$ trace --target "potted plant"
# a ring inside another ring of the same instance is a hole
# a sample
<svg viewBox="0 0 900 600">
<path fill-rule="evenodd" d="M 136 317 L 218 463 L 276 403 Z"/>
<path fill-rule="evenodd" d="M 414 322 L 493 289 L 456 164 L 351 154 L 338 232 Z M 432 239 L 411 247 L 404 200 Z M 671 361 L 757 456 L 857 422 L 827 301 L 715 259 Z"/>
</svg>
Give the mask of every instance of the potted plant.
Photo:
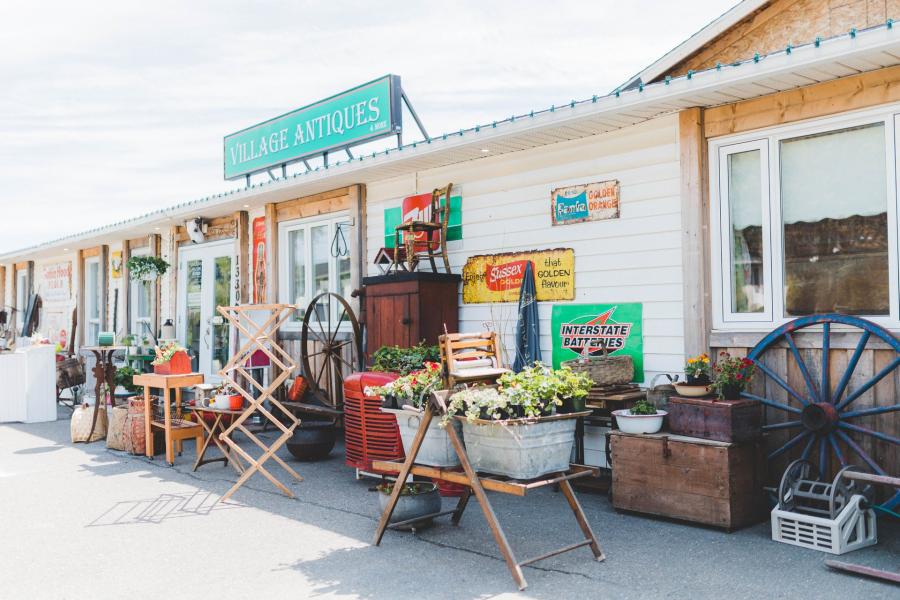
<svg viewBox="0 0 900 600">
<path fill-rule="evenodd" d="M 152 362 L 154 369 L 154 373 L 164 375 L 187 374 L 191 372 L 191 361 L 185 348 L 173 340 L 155 348 L 155 358 Z"/>
<path fill-rule="evenodd" d="M 133 384 L 133 377 L 139 373 L 131 367 L 126 365 L 117 369 L 115 373 L 114 380 L 115 385 L 118 387 L 120 386 L 130 393 L 134 393 L 140 388 Z"/>
<path fill-rule="evenodd" d="M 130 334 L 121 337 L 120 344 L 126 347 L 126 353 L 132 355 L 137 354 L 138 347 L 135 343 L 135 336 Z"/>
<path fill-rule="evenodd" d="M 433 391 L 441 385 L 440 364 L 428 362 L 424 369 L 412 372 L 382 386 L 365 387 L 365 396 L 381 396 L 384 400 L 381 410 L 395 414 L 404 451 L 408 453 L 421 421 L 422 409 Z M 417 455 L 417 461 L 426 465 L 440 467 L 454 467 L 460 464 L 447 433 L 439 421 L 433 420 Z M 457 431 L 461 432 L 461 424 L 454 422 Z"/>
<path fill-rule="evenodd" d="M 129 273 L 129 277 L 133 280 L 152 281 L 165 274 L 169 267 L 169 263 L 161 258 L 153 256 L 133 256 L 126 262 Z"/>
<path fill-rule="evenodd" d="M 590 376 L 582 372 L 576 372 L 564 364 L 560 369 L 554 371 L 554 375 L 558 380 L 557 394 L 561 397 L 562 401 L 561 405 L 557 407 L 557 413 L 568 413 L 584 411 L 586 407 L 585 401 L 593 385 L 593 381 Z"/>
<path fill-rule="evenodd" d="M 152 340 L 149 336 L 145 336 L 141 339 L 140 350 L 141 354 L 149 354 L 153 351 L 154 347 Z"/>
<path fill-rule="evenodd" d="M 373 371 L 398 373 L 404 375 L 423 369 L 427 363 L 440 363 L 440 352 L 438 346 L 426 346 L 424 341 L 409 348 L 402 348 L 398 346 L 384 346 L 373 352 Z"/>
<path fill-rule="evenodd" d="M 629 409 L 622 409 L 611 412 L 616 418 L 616 422 L 620 430 L 625 433 L 634 433 L 639 434 L 652 433 L 656 433 L 661 430 L 665 416 L 668 415 L 666 411 L 659 410 L 654 406 L 645 398 L 641 398 Z"/>
<path fill-rule="evenodd" d="M 212 407 L 217 409 L 226 410 L 239 410 L 243 407 L 244 397 L 239 393 L 229 384 L 222 384 L 215 389 L 212 398 L 213 398 Z"/>
<path fill-rule="evenodd" d="M 708 395 L 711 391 L 710 368 L 710 361 L 709 356 L 705 353 L 686 358 L 684 368 L 686 379 L 685 383 L 674 382 L 674 387 L 679 395 L 687 397 L 700 397 Z"/>
<path fill-rule="evenodd" d="M 732 357 L 728 352 L 721 352 L 713 370 L 714 378 L 712 385 L 720 399 L 729 400 L 738 400 L 742 391 L 746 389 L 755 371 L 755 364 L 751 359 L 747 358 Z"/>
<path fill-rule="evenodd" d="M 414 482 L 404 484 L 396 505 L 390 519 L 390 523 L 395 523 L 423 518 L 441 512 L 441 501 L 436 484 L 431 482 Z M 387 506 L 396 482 L 385 482 L 377 486 L 380 508 L 382 513 Z"/>
</svg>

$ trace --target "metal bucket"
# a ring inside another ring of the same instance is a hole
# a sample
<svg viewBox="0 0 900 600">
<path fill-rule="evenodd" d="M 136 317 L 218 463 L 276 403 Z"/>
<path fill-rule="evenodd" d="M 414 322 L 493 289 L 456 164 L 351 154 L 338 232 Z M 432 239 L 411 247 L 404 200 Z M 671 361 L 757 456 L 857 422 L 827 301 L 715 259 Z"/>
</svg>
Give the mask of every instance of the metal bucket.
<svg viewBox="0 0 900 600">
<path fill-rule="evenodd" d="M 417 463 L 429 466 L 442 467 L 452 467 L 461 465 L 446 430 L 440 426 L 440 417 L 435 417 L 430 424 L 416 459 Z M 382 408 L 383 412 L 395 413 L 404 451 L 408 455 L 415 436 L 421 422 L 422 413 L 412 411 Z M 459 421 L 454 419 L 447 426 L 454 426 L 462 441 L 462 431 Z"/>
<path fill-rule="evenodd" d="M 436 484 L 419 483 L 415 485 L 428 486 L 430 490 L 414 495 L 400 495 L 390 520 L 391 523 L 406 521 L 427 515 L 433 514 L 441 511 L 441 501 Z M 390 498 L 388 494 L 378 492 L 379 498 L 379 504 L 382 514 L 387 506 Z"/>
<path fill-rule="evenodd" d="M 576 418 L 512 424 L 487 424 L 463 423 L 467 454 L 475 470 L 507 476 L 516 479 L 532 479 L 549 473 L 568 470 L 570 457 L 574 441 Z"/>
</svg>

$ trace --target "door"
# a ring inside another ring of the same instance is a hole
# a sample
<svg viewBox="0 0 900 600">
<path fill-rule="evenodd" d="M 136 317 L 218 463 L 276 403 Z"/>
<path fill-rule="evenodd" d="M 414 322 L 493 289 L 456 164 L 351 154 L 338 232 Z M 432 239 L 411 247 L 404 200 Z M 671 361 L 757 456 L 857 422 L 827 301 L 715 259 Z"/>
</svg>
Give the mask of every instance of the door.
<svg viewBox="0 0 900 600">
<path fill-rule="evenodd" d="M 216 383 L 221 380 L 218 373 L 230 357 L 231 328 L 215 308 L 233 304 L 234 288 L 233 284 L 234 276 L 233 241 L 227 241 L 180 248 L 178 279 L 179 300 L 178 311 L 178 337 L 191 354 L 193 371 L 203 373 L 207 381 Z"/>
</svg>

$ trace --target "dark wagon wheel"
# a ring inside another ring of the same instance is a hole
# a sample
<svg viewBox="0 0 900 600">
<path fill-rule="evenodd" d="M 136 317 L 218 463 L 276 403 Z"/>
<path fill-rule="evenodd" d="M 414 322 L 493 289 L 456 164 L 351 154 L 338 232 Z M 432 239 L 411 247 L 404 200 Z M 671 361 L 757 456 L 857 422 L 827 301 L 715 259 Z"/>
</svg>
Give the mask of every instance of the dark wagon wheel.
<svg viewBox="0 0 900 600">
<path fill-rule="evenodd" d="M 363 369 L 362 343 L 359 323 L 353 309 L 343 297 L 337 294 L 325 292 L 315 297 L 305 311 L 301 332 L 302 366 L 304 376 L 314 397 L 332 407 L 339 408 L 342 403 L 342 391 L 344 378 L 351 373 Z"/>
<path fill-rule="evenodd" d="M 882 475 L 887 474 L 863 448 L 847 434 L 851 432 L 900 446 L 900 438 L 855 424 L 853 419 L 900 410 L 900 404 L 855 410 L 852 403 L 894 371 L 900 363 L 900 341 L 884 328 L 861 318 L 837 314 L 823 314 L 795 319 L 771 332 L 752 349 L 748 356 L 755 361 L 758 371 L 798 402 L 800 406 L 792 406 L 784 402 L 745 391 L 741 396 L 761 401 L 764 405 L 790 413 L 786 422 L 763 425 L 763 431 L 786 429 L 793 433 L 786 443 L 768 453 L 770 464 L 794 447 L 802 448 L 801 459 L 816 463 L 820 474 L 826 475 L 832 453 L 843 469 L 850 464 L 850 459 L 841 448 L 842 443 L 871 470 Z M 829 355 L 832 323 L 860 332 L 859 340 L 835 388 L 831 389 L 829 378 Z M 894 353 L 894 358 L 887 365 L 851 391 L 847 387 L 871 336 L 879 337 Z M 820 376 L 815 382 L 793 339 L 795 332 L 812 327 L 822 327 L 822 352 Z M 761 360 L 768 350 L 785 342 L 804 382 L 802 389 L 795 389 Z M 817 456 L 812 456 L 815 447 Z"/>
</svg>

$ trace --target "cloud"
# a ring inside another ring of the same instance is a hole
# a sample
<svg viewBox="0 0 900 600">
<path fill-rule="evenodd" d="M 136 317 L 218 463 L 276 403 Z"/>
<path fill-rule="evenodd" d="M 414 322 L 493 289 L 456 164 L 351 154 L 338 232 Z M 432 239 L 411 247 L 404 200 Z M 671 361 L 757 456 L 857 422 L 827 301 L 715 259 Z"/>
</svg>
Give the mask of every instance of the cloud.
<svg viewBox="0 0 900 600">
<path fill-rule="evenodd" d="M 5 88 L 0 97 L 0 220 L 5 226 L 0 251 L 8 251 L 235 187 L 221 178 L 223 135 L 389 72 L 398 74 L 431 135 L 607 92 L 727 9 L 734 0 L 705 0 L 688 3 L 589 1 L 412 1 L 253 2 L 199 1 L 189 2 L 74 2 L 8 3 L 0 28 L 0 78 Z"/>
</svg>

